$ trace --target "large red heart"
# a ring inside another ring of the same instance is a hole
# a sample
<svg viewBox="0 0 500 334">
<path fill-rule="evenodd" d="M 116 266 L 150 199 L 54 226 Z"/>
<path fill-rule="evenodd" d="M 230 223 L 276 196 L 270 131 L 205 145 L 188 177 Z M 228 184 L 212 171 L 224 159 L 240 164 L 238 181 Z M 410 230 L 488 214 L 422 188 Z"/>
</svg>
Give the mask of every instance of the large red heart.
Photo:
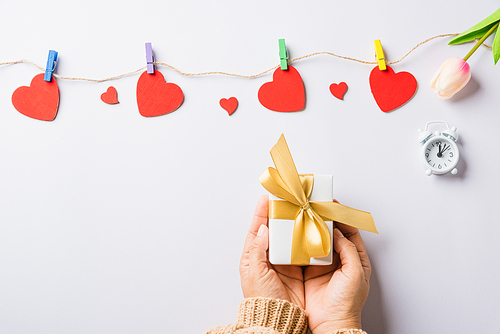
<svg viewBox="0 0 500 334">
<path fill-rule="evenodd" d="M 338 84 L 334 83 L 332 83 L 329 88 L 330 88 L 330 92 L 336 97 L 341 100 L 343 100 L 344 95 L 346 92 L 348 88 L 347 84 L 344 82 L 342 82 Z"/>
<path fill-rule="evenodd" d="M 414 76 L 408 72 L 403 72 L 395 73 L 391 67 L 387 66 L 387 70 L 383 71 L 376 67 L 371 71 L 369 80 L 372 93 L 378 106 L 382 111 L 387 112 L 391 111 L 401 106 L 411 99 L 415 93 L 417 88 L 417 82 Z"/>
<path fill-rule="evenodd" d="M 46 121 L 51 121 L 55 119 L 57 113 L 59 102 L 59 90 L 55 77 L 49 82 L 44 80 L 44 73 L 35 76 L 32 80 L 29 87 L 25 86 L 22 86 L 16 89 L 12 95 L 12 101 L 14 108 L 24 115 L 36 119 Z"/>
<path fill-rule="evenodd" d="M 142 116 L 147 117 L 151 117 L 163 115 L 171 112 L 177 109 L 182 103 L 184 98 L 182 90 L 178 85 L 171 83 L 166 83 L 162 74 L 157 70 L 155 70 L 154 74 L 148 74 L 147 71 L 143 72 L 138 81 L 136 92 L 139 111 Z"/>
<path fill-rule="evenodd" d="M 238 100 L 234 97 L 230 97 L 229 99 L 223 98 L 220 101 L 220 106 L 227 111 L 229 115 L 232 115 L 236 109 L 238 105 Z"/>
<path fill-rule="evenodd" d="M 273 111 L 286 112 L 293 112 L 303 110 L 305 105 L 305 92 L 303 82 L 299 73 L 294 67 L 288 65 L 288 70 L 282 70 L 278 67 L 273 74 L 273 81 L 263 84 L 258 91 L 258 99 L 263 106 Z"/>
</svg>

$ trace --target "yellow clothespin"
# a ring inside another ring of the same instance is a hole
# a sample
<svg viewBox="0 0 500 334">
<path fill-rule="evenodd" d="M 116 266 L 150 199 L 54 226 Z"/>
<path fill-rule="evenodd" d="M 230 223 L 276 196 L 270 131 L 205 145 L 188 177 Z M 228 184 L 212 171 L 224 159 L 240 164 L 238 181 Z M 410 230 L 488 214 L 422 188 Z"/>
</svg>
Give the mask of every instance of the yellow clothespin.
<svg viewBox="0 0 500 334">
<path fill-rule="evenodd" d="M 374 43 L 376 55 L 377 63 L 378 61 L 379 70 L 386 70 L 386 66 L 385 59 L 383 51 L 380 40 L 375 40 Z"/>
</svg>

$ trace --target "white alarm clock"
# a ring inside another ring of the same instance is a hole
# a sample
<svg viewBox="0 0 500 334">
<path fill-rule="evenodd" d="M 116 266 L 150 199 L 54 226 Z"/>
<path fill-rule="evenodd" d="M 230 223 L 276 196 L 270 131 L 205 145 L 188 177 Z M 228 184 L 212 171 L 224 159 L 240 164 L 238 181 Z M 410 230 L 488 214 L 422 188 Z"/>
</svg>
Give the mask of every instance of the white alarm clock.
<svg viewBox="0 0 500 334">
<path fill-rule="evenodd" d="M 426 175 L 430 176 L 432 174 L 444 174 L 448 172 L 452 174 L 457 174 L 458 171 L 456 167 L 459 160 L 459 151 L 456 142 L 457 140 L 456 127 L 449 127 L 448 123 L 441 121 L 431 121 L 426 124 L 424 130 L 418 128 L 419 134 L 419 141 L 422 145 L 421 158 L 426 169 Z M 447 129 L 441 132 L 437 131 L 432 134 L 428 129 L 428 125 L 435 123 L 442 123 L 446 124 Z"/>
</svg>

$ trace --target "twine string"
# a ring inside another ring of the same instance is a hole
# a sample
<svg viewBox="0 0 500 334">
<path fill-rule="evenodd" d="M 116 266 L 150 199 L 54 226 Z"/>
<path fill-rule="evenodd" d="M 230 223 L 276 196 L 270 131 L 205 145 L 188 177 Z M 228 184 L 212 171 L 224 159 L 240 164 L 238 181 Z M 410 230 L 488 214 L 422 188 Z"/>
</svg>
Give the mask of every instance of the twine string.
<svg viewBox="0 0 500 334">
<path fill-rule="evenodd" d="M 278 65 L 256 74 L 250 75 L 244 75 L 219 71 L 215 71 L 192 73 L 183 72 L 169 64 L 161 62 L 154 62 L 155 65 L 161 65 L 167 67 L 184 76 L 196 76 L 221 75 L 244 78 L 250 78 L 248 79 L 259 77 L 274 70 L 281 66 Z M 102 82 L 119 79 L 142 71 L 147 68 L 144 66 L 139 69 L 122 74 L 101 79 L 95 79 L 76 77 L 69 77 L 53 74 L 54 77 L 60 79 L 78 81 Z M 287 61 L 289 63 L 320 55 L 330 55 L 342 59 L 367 64 L 376 65 L 377 61 L 366 61 L 354 58 L 343 56 L 330 52 L 323 51 L 321 52 L 317 52 L 294 58 Z M 399 63 L 416 50 L 420 46 L 438 38 L 460 35 L 457 33 L 452 33 L 450 34 L 443 34 L 434 36 L 421 42 L 414 47 L 402 57 L 395 61 L 387 62 L 388 65 Z M 45 69 L 38 65 L 27 59 L 13 61 L 0 63 L 0 65 L 8 65 L 22 63 L 29 63 L 45 73 Z M 482 45 L 488 49 L 492 49 L 492 47 L 483 43 Z"/>
</svg>

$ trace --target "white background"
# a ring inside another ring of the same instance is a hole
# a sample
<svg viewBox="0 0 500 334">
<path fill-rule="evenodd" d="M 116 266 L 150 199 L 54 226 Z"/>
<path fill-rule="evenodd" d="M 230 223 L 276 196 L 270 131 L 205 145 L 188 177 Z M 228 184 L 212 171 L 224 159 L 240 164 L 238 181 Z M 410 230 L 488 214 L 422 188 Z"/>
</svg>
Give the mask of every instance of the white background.
<svg viewBox="0 0 500 334">
<path fill-rule="evenodd" d="M 367 79 L 373 66 L 321 55 L 292 63 L 303 77 L 307 99 L 305 111 L 294 113 L 276 113 L 261 106 L 256 96 L 260 85 L 272 80 L 271 73 L 252 80 L 222 76 L 184 77 L 165 67 L 159 67 L 166 80 L 182 87 L 186 99 L 177 112 L 149 119 L 139 115 L 134 94 L 139 74 L 106 83 L 59 80 L 60 109 L 54 122 L 43 122 L 23 116 L 10 104 L 13 90 L 27 84 L 40 71 L 27 63 L 0 67 L 0 333 L 198 333 L 236 320 L 237 303 L 242 299 L 238 270 L 239 257 L 256 202 L 265 191 L 257 179 L 272 162 L 268 152 L 284 132 L 300 173 L 334 174 L 334 195 L 341 203 L 373 213 L 380 235 L 363 233 L 373 265 L 372 287 L 363 315 L 363 328 L 370 333 L 498 333 L 499 221 L 498 191 L 500 184 L 498 67 L 493 66 L 492 51 L 481 47 L 469 61 L 474 76 L 466 88 L 451 100 L 441 101 L 428 86 L 434 73 L 446 58 L 465 55 L 473 45 L 447 46 L 448 38 L 440 38 L 422 46 L 392 69 L 413 73 L 420 86 L 411 102 L 388 114 L 379 110 L 371 94 Z M 221 71 L 252 75 L 279 64 L 278 38 L 285 38 L 291 58 L 322 50 L 369 61 L 374 59 L 373 41 L 380 38 L 389 62 L 398 59 L 420 42 L 438 34 L 463 32 L 499 8 L 496 0 L 481 1 L 481 6 L 470 6 L 466 0 L 423 1 L 233 1 L 3 1 L 0 7 L 1 62 L 27 58 L 45 67 L 49 48 L 60 52 L 56 74 L 73 77 L 104 78 L 145 67 L 145 42 L 152 42 L 157 61 L 171 64 L 184 72 Z M 435 118 L 457 126 L 461 156 L 458 175 L 426 176 L 420 161 L 416 130 Z M 344 81 L 350 86 L 343 102 L 330 95 L 329 84 Z M 238 97 L 239 107 L 231 117 L 219 106 L 219 99 L 232 96 Z M 99 97 L 112 84 L 118 91 L 119 105 L 105 105 Z"/>
</svg>

